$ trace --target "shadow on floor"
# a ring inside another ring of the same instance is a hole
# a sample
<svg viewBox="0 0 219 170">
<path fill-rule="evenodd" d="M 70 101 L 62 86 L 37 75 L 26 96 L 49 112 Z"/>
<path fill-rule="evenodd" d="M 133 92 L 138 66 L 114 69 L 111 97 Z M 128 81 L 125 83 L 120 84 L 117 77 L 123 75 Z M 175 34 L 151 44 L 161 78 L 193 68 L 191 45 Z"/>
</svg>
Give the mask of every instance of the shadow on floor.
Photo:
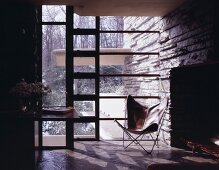
<svg viewBox="0 0 219 170">
<path fill-rule="evenodd" d="M 162 170 L 160 169 L 170 170 L 174 169 L 175 170 L 181 169 L 185 170 L 189 169 L 190 170 L 194 169 L 201 170 L 204 168 L 208 167 L 207 170 L 212 170 L 219 169 L 219 161 L 207 155 L 196 155 L 189 151 L 185 151 L 180 149 L 173 148 L 166 146 L 160 146 L 159 148 L 155 148 L 154 152 L 150 155 L 147 154 L 142 150 L 136 147 L 127 148 L 125 151 L 122 146 L 122 142 L 108 141 L 91 141 L 89 142 L 81 141 L 79 142 L 75 142 L 75 151 L 65 150 L 60 150 L 44 151 L 40 154 L 39 161 L 37 165 L 37 170 L 77 170 L 84 170 L 91 169 L 89 170 L 107 169 L 111 170 L 118 169 L 124 170 L 131 169 L 139 170 L 143 169 L 156 170 Z"/>
</svg>

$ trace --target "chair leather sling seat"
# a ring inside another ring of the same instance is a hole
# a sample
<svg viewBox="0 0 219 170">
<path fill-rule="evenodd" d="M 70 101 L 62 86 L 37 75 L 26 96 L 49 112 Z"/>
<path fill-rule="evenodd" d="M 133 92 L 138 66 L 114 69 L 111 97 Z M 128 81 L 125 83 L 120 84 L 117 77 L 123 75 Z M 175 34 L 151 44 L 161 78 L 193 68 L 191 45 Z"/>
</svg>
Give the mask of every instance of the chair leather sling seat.
<svg viewBox="0 0 219 170">
<path fill-rule="evenodd" d="M 139 103 L 136 101 L 134 99 L 131 95 L 128 95 L 127 100 L 127 127 L 122 125 L 119 121 L 115 119 L 115 122 L 123 129 L 125 134 L 132 140 L 130 144 L 125 147 L 126 148 L 132 144 L 133 143 L 134 143 L 139 146 L 146 151 L 146 153 L 150 154 L 153 150 L 155 145 L 158 140 L 158 138 L 163 120 L 164 114 L 165 113 L 168 106 L 168 97 L 163 98 L 160 103 L 150 107 L 144 106 Z M 152 141 L 154 141 L 151 151 L 147 151 L 140 143 L 140 142 L 145 134 L 146 135 L 147 134 L 151 135 L 150 136 Z M 155 140 L 151 134 L 153 133 L 157 132 Z M 132 136 L 132 134 L 134 134 L 139 135 L 136 137 Z"/>
</svg>

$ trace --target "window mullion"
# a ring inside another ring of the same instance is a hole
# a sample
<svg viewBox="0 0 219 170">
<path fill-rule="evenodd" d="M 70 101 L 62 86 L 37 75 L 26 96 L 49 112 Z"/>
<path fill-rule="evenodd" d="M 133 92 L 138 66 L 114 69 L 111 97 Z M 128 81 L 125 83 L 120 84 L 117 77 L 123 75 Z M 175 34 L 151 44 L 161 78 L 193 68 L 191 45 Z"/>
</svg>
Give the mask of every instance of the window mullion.
<svg viewBox="0 0 219 170">
<path fill-rule="evenodd" d="M 99 113 L 99 93 L 100 89 L 99 91 L 100 84 L 99 86 L 100 80 L 99 76 L 100 74 L 100 54 L 99 56 L 100 50 L 100 32 L 99 34 L 100 28 L 100 17 L 98 16 L 96 16 L 96 42 L 95 46 L 96 50 L 96 58 L 95 62 L 96 68 L 96 76 L 97 74 L 96 81 L 96 87 L 95 85 L 96 94 L 98 97 L 98 101 L 97 99 L 95 103 L 96 105 L 96 117 L 98 120 L 96 122 L 96 139 L 98 139 L 99 141 L 100 135 L 100 130 Z"/>
<path fill-rule="evenodd" d="M 66 9 L 66 57 L 66 78 L 66 106 L 73 106 L 73 70 L 73 36 L 72 32 L 73 28 L 73 15 L 74 11 L 73 6 L 67 6 Z"/>
</svg>

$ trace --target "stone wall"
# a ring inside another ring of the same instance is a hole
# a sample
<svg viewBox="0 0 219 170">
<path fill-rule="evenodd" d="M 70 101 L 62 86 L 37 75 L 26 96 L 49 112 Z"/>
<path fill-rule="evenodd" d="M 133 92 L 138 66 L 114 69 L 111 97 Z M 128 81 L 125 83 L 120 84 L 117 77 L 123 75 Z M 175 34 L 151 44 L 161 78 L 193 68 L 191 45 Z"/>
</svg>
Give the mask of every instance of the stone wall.
<svg viewBox="0 0 219 170">
<path fill-rule="evenodd" d="M 130 34 L 129 36 L 125 36 L 126 48 L 129 42 L 133 51 L 139 51 L 158 52 L 160 55 L 138 55 L 127 57 L 125 62 L 126 66 L 126 73 L 159 73 L 164 89 L 167 93 L 160 91 L 158 79 L 145 79 L 142 81 L 137 80 L 137 78 L 128 79 L 126 84 L 127 94 L 130 90 L 136 95 L 158 95 L 160 96 L 169 95 L 170 83 L 169 78 L 170 70 L 171 68 L 202 63 L 206 63 L 214 60 L 215 58 L 213 32 L 214 34 L 214 14 L 213 5 L 204 0 L 201 1 L 189 0 L 187 2 L 177 9 L 163 17 L 128 17 L 124 18 L 124 30 L 141 30 L 160 31 L 160 34 L 155 33 L 135 34 Z M 170 127 L 169 115 L 166 115 L 165 121 L 166 127 Z M 149 105 L 156 101 L 154 100 L 150 100 Z"/>
</svg>

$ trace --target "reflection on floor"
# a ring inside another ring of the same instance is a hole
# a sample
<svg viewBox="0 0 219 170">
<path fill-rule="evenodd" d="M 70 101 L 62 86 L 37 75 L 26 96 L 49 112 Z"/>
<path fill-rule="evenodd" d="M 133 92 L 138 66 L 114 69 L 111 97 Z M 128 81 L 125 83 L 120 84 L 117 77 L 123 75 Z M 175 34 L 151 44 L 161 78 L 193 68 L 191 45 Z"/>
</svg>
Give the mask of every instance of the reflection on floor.
<svg viewBox="0 0 219 170">
<path fill-rule="evenodd" d="M 187 170 L 191 170 L 195 169 L 202 170 L 208 169 L 207 170 L 215 169 L 219 170 L 219 161 L 207 155 L 196 155 L 191 152 L 169 147 L 163 145 L 158 148 L 155 147 L 155 149 L 152 155 L 148 155 L 142 150 L 136 146 L 132 146 L 124 150 L 122 146 L 122 142 L 110 141 L 85 141 L 81 141 L 79 142 L 75 142 L 75 151 L 66 150 L 62 150 L 42 151 L 39 161 L 37 165 L 37 170 L 85 170 L 89 169 L 91 170 L 106 169 L 110 170 L 119 169 L 123 170 L 134 169 L 138 170 L 139 169 L 158 170 L 162 169 L 169 170 L 176 170 L 180 169 Z"/>
</svg>

